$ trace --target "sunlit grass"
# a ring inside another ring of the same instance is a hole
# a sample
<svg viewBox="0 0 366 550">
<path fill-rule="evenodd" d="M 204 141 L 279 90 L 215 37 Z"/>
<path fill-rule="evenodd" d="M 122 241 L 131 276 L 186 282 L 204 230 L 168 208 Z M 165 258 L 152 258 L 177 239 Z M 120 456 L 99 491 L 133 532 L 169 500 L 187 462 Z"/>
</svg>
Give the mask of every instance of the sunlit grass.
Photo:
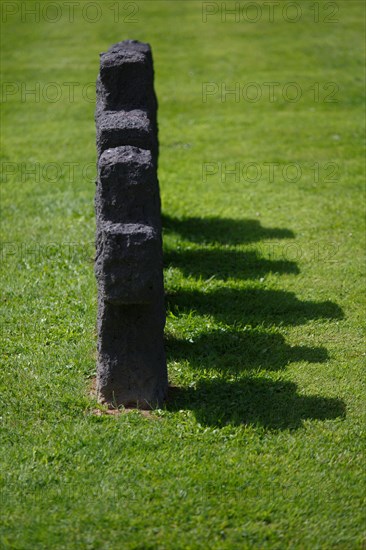
<svg viewBox="0 0 366 550">
<path fill-rule="evenodd" d="M 364 236 L 362 197 L 364 180 L 362 64 L 364 13 L 362 2 L 339 1 L 338 23 L 315 22 L 308 2 L 300 1 L 303 18 L 292 24 L 278 16 L 272 24 L 264 17 L 256 23 L 222 21 L 219 13 L 203 24 L 201 1 L 168 2 L 151 0 L 138 2 L 137 22 L 114 21 L 114 11 L 102 2 L 102 18 L 93 24 L 82 18 L 83 1 L 78 4 L 73 22 L 64 14 L 58 23 L 9 16 L 2 24 L 2 81 L 11 87 L 2 88 L 2 343 L 1 398 L 2 444 L 1 461 L 2 547 L 15 549 L 62 548 L 112 549 L 357 548 L 362 544 L 362 475 L 364 440 L 362 371 L 364 297 L 362 291 Z M 163 210 L 167 318 L 166 344 L 171 392 L 165 407 L 146 418 L 137 412 L 113 416 L 94 415 L 97 405 L 91 391 L 95 368 L 96 287 L 93 273 L 95 145 L 93 84 L 98 71 L 98 54 L 125 37 L 151 42 L 155 61 L 161 153 L 159 171 Z M 232 86 L 258 82 L 264 94 L 258 103 L 216 93 L 202 101 L 202 85 L 208 82 Z M 282 92 L 288 82 L 296 82 L 303 92 L 298 102 L 285 101 Z M 264 82 L 280 82 L 275 100 L 266 100 Z M 62 92 L 59 102 L 43 98 L 54 82 Z M 325 102 L 328 82 L 337 84 L 336 102 Z M 69 97 L 66 82 L 76 82 L 73 96 Z M 320 2 L 320 17 L 329 12 L 326 3 Z M 293 164 L 301 167 L 301 177 L 293 176 Z M 36 95 L 22 93 L 24 82 Z M 238 166 L 238 174 L 225 173 Z"/>
</svg>

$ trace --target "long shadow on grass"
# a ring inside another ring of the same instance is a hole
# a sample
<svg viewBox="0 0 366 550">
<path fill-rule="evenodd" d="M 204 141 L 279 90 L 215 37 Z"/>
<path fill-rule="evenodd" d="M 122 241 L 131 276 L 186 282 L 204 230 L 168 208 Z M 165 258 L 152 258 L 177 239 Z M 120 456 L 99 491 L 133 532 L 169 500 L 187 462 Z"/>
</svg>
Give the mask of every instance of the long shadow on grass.
<svg viewBox="0 0 366 550">
<path fill-rule="evenodd" d="M 233 279 L 254 279 L 259 278 L 270 272 L 282 274 L 299 274 L 299 268 L 295 262 L 286 260 L 271 260 L 262 258 L 254 251 L 244 251 L 216 249 L 199 249 L 191 250 L 184 249 L 176 251 L 177 250 L 164 252 L 164 261 L 166 266 L 172 265 L 179 268 L 185 276 L 193 276 L 197 278 L 202 277 L 206 279 L 213 277 L 220 280 Z"/>
<path fill-rule="evenodd" d="M 261 241 L 268 239 L 283 239 L 294 238 L 294 234 L 291 230 L 283 228 L 267 228 L 262 226 L 258 220 L 250 220 L 209 217 L 201 218 L 193 217 L 182 219 L 174 218 L 164 214 L 162 218 L 164 230 L 168 232 L 174 232 L 179 234 L 181 238 L 193 242 L 203 244 L 215 243 L 232 245 L 249 243 Z"/>
<path fill-rule="evenodd" d="M 323 347 L 289 346 L 281 334 L 252 330 L 238 331 L 231 330 L 224 331 L 216 330 L 191 339 L 184 340 L 167 338 L 166 343 L 166 349 L 168 361 L 176 361 L 187 360 L 191 368 L 201 371 L 205 369 L 213 369 L 224 376 L 228 374 L 233 375 L 239 374 L 244 371 L 255 371 L 259 369 L 273 371 L 280 370 L 286 367 L 289 363 L 297 361 L 305 361 L 311 363 L 325 362 L 328 358 L 328 351 Z"/>
<path fill-rule="evenodd" d="M 194 310 L 201 315 L 208 314 L 213 315 L 217 320 L 226 324 L 249 323 L 253 326 L 260 324 L 271 325 L 281 324 L 297 326 L 313 319 L 342 319 L 344 315 L 342 309 L 336 304 L 330 301 L 317 302 L 313 301 L 302 301 L 297 298 L 294 293 L 280 290 L 256 289 L 238 289 L 225 287 L 206 292 L 183 289 L 175 294 L 171 293 L 167 295 L 167 301 L 168 307 L 173 313 L 178 314 Z"/>
<path fill-rule="evenodd" d="M 228 245 L 232 246 L 274 239 L 287 239 L 294 238 L 294 233 L 287 229 L 261 227 L 259 220 L 239 220 L 213 217 L 203 218 L 192 217 L 181 220 L 164 215 L 163 220 L 164 232 L 168 234 L 172 232 L 178 234 L 181 239 L 203 245 L 198 249 L 188 249 L 186 243 L 178 249 L 164 251 L 164 262 L 166 266 L 178 267 L 185 276 L 190 276 L 208 278 L 214 277 L 219 280 L 258 278 L 270 272 L 282 274 L 298 274 L 299 270 L 296 263 L 285 258 L 277 259 L 266 259 L 253 250 L 246 251 L 231 249 L 217 248 L 217 245 Z M 268 241 L 269 247 L 273 246 Z M 267 252 L 271 251 L 270 247 Z"/>
<path fill-rule="evenodd" d="M 189 340 L 167 340 L 167 355 L 170 360 L 188 360 L 191 366 L 200 370 L 215 369 L 223 379 L 201 380 L 195 388 L 176 388 L 168 404 L 170 411 L 191 407 L 200 423 L 215 426 L 247 424 L 258 425 L 271 429 L 295 429 L 300 427 L 304 419 L 325 419 L 345 416 L 345 406 L 341 400 L 315 396 L 302 396 L 297 394 L 296 385 L 292 383 L 243 376 L 243 371 L 282 369 L 292 361 L 323 362 L 328 359 L 327 349 L 320 347 L 288 346 L 282 335 L 272 331 L 276 325 L 299 325 L 313 319 L 343 319 L 343 311 L 338 305 L 330 301 L 317 302 L 299 300 L 294 293 L 280 290 L 218 287 L 207 291 L 189 290 L 185 289 L 167 295 L 168 309 L 176 316 L 194 311 L 200 315 L 211 315 L 229 329 L 216 330 Z M 288 273 L 298 274 L 299 270 L 295 262 L 267 260 L 258 256 L 256 252 L 206 248 L 198 250 L 183 249 L 176 251 L 168 251 L 165 255 L 166 264 L 179 267 L 186 276 L 211 277 L 222 280 L 229 279 L 258 278 L 267 272 Z M 203 244 L 240 244 L 270 239 L 293 238 L 293 232 L 286 229 L 262 228 L 257 220 L 235 220 L 212 218 L 192 218 L 180 220 L 165 216 L 163 220 L 165 230 L 177 233 L 184 239 Z M 227 374 L 231 376 L 239 375 L 236 381 L 225 380 Z"/>
<path fill-rule="evenodd" d="M 253 425 L 275 430 L 292 429 L 298 429 L 302 424 L 304 420 L 323 420 L 345 417 L 345 403 L 339 399 L 311 395 L 305 396 L 298 394 L 296 384 L 285 381 L 273 381 L 266 379 L 253 379 L 248 377 L 234 382 L 220 380 L 200 381 L 195 388 L 173 388 L 168 406 L 169 410 L 179 410 L 186 408 L 193 410 L 198 421 L 203 425 L 222 427 L 226 425 Z"/>
</svg>

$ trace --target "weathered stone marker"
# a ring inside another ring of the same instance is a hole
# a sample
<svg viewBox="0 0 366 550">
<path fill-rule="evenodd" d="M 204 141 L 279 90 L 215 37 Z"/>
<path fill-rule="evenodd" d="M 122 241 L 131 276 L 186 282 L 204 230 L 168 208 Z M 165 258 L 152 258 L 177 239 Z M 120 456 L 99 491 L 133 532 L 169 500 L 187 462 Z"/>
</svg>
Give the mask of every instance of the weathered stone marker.
<svg viewBox="0 0 366 550">
<path fill-rule="evenodd" d="M 116 44 L 100 56 L 100 71 L 97 81 L 96 125 L 97 135 L 98 169 L 95 203 L 97 221 L 95 270 L 98 287 L 98 312 L 97 329 L 98 333 L 97 386 L 98 399 L 103 403 L 147 408 L 158 406 L 164 400 L 168 384 L 163 339 L 165 321 L 160 200 L 157 172 L 158 152 L 157 123 L 157 104 L 154 88 L 154 76 L 151 50 L 148 44 L 128 40 Z"/>
</svg>

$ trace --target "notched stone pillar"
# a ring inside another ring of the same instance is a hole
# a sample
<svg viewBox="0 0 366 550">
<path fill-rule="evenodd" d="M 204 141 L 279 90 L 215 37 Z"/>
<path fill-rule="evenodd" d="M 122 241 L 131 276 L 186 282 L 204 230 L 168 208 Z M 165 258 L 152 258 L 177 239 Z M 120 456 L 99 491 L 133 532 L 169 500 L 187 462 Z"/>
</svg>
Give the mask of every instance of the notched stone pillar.
<svg viewBox="0 0 366 550">
<path fill-rule="evenodd" d="M 150 46 L 133 41 L 125 41 L 112 46 L 107 53 L 101 54 L 100 71 L 97 82 L 97 100 L 96 117 L 98 164 L 97 190 L 95 200 L 97 223 L 95 271 L 98 285 L 98 337 L 97 384 L 98 400 L 108 404 L 148 408 L 160 405 L 165 397 L 168 383 L 163 338 L 165 319 L 160 200 L 157 172 L 158 146 L 156 114 L 157 106 L 153 83 L 153 66 Z"/>
</svg>

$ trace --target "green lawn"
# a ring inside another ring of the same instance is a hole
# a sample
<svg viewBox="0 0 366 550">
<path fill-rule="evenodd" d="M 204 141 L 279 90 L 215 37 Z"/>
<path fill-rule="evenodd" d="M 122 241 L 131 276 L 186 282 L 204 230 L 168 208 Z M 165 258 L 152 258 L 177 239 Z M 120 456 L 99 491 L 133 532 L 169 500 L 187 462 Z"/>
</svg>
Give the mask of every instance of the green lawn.
<svg viewBox="0 0 366 550">
<path fill-rule="evenodd" d="M 262 14 L 252 6 L 226 18 L 219 2 L 141 0 L 106 2 L 77 2 L 72 15 L 64 2 L 2 2 L 2 251 L 1 488 L 1 549 L 240 549 L 247 548 L 364 549 L 363 469 L 364 465 L 364 293 L 363 148 L 364 112 L 364 3 L 360 1 L 315 2 L 299 0 L 283 14 L 283 1 L 270 21 L 268 7 L 258 1 Z M 167 301 L 166 343 L 171 395 L 166 407 L 145 418 L 137 411 L 117 416 L 95 415 L 97 405 L 90 390 L 95 372 L 96 285 L 93 272 L 95 144 L 93 87 L 98 71 L 99 53 L 126 37 L 151 43 L 155 61 L 161 151 L 159 169 L 164 219 L 165 276 Z M 271 97 L 269 83 L 278 82 Z"/>
</svg>

